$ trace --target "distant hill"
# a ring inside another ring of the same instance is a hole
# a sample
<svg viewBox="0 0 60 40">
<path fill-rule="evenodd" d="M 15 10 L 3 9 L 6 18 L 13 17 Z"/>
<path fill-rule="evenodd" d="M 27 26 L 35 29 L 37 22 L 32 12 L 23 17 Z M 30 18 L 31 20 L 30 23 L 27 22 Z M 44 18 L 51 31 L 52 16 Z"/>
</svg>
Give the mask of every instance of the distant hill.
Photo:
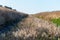
<svg viewBox="0 0 60 40">
<path fill-rule="evenodd" d="M 40 19 L 31 15 L 23 13 L 24 12 L 19 12 L 9 8 L 4 7 L 0 7 L 0 40 L 54 40 L 59 38 L 60 36 L 60 28 L 57 28 L 53 23 L 46 21 L 42 19 Z"/>
<path fill-rule="evenodd" d="M 60 11 L 54 11 L 50 12 L 43 12 L 34 14 L 34 16 L 44 19 L 49 20 L 55 18 L 59 18 L 60 16 Z"/>
</svg>

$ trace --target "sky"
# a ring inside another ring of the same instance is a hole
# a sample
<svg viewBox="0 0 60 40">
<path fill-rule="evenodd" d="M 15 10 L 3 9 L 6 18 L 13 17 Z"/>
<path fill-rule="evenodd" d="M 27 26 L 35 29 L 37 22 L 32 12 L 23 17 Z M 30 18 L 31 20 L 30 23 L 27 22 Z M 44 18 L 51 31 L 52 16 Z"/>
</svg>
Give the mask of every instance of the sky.
<svg viewBox="0 0 60 40">
<path fill-rule="evenodd" d="M 29 14 L 33 14 L 41 12 L 50 11 L 55 11 L 60 10 L 60 0 L 0 0 L 0 5 L 11 7 L 14 9 L 16 9 L 18 11 L 23 12 Z"/>
</svg>

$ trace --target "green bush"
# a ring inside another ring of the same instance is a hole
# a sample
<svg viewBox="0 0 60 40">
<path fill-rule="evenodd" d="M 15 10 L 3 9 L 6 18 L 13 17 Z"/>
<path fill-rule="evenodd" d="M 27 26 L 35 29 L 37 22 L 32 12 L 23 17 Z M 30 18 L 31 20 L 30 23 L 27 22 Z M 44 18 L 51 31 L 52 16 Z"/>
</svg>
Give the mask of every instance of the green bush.
<svg viewBox="0 0 60 40">
<path fill-rule="evenodd" d="M 50 20 L 52 21 L 52 22 L 56 24 L 57 28 L 58 27 L 60 26 L 60 18 L 55 18 Z"/>
</svg>

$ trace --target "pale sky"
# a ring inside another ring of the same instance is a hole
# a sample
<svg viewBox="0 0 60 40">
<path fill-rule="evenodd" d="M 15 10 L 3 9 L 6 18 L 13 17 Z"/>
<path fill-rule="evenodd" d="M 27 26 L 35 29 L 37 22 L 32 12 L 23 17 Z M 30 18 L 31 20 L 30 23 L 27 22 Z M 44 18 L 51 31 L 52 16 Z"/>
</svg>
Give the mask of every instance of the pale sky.
<svg viewBox="0 0 60 40">
<path fill-rule="evenodd" d="M 24 13 L 32 14 L 40 12 L 51 11 L 55 11 L 60 10 L 60 0 L 0 0 L 0 5 L 12 7 L 12 8 L 17 10 L 21 12 L 26 12 Z"/>
</svg>

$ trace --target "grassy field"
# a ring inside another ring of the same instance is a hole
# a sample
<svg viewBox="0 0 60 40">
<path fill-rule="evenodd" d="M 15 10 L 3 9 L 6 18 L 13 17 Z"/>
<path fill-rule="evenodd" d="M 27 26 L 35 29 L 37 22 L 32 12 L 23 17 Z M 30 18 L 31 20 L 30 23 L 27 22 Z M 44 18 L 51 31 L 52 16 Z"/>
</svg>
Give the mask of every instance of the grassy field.
<svg viewBox="0 0 60 40">
<path fill-rule="evenodd" d="M 48 18 L 48 22 L 49 21 L 55 24 L 56 24 L 57 27 L 60 27 L 60 18 L 53 18 L 49 20 Z M 37 18 L 41 18 L 44 19 L 44 17 L 42 16 L 37 16 Z M 53 40 L 60 40 L 60 38 L 56 39 L 55 37 Z"/>
<path fill-rule="evenodd" d="M 60 27 L 60 18 L 55 18 L 50 20 L 55 24 L 56 24 L 57 27 Z M 60 40 L 60 38 L 57 39 Z"/>
</svg>

